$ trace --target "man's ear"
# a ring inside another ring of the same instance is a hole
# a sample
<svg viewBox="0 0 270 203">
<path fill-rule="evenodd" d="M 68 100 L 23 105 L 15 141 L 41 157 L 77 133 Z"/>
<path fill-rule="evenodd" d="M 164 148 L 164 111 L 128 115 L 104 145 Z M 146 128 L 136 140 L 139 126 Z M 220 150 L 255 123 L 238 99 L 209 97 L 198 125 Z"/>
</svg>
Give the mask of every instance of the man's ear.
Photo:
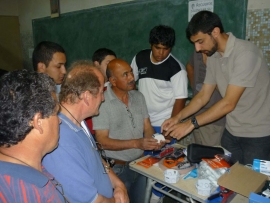
<svg viewBox="0 0 270 203">
<path fill-rule="evenodd" d="M 98 61 L 94 61 L 94 66 L 98 68 L 100 67 L 100 65 Z"/>
<path fill-rule="evenodd" d="M 112 86 L 117 86 L 115 84 L 116 80 L 117 79 L 113 76 L 112 75 L 109 79 L 109 83 L 110 82 Z"/>
<path fill-rule="evenodd" d="M 34 129 L 38 130 L 40 133 L 41 135 L 43 132 L 43 121 L 41 113 L 36 113 L 33 118 L 33 121 L 31 123 Z"/>
<path fill-rule="evenodd" d="M 46 73 L 47 72 L 46 65 L 44 63 L 40 62 L 37 64 L 37 72 L 42 73 Z"/>
<path fill-rule="evenodd" d="M 89 102 L 89 98 L 92 96 L 89 94 L 92 94 L 88 91 L 84 91 L 86 92 L 82 93 L 82 98 L 86 105 L 89 106 L 90 105 Z"/>
<path fill-rule="evenodd" d="M 220 29 L 217 27 L 215 27 L 212 31 L 212 33 L 211 33 L 214 38 L 217 38 L 218 35 L 219 37 L 220 33 Z"/>
</svg>

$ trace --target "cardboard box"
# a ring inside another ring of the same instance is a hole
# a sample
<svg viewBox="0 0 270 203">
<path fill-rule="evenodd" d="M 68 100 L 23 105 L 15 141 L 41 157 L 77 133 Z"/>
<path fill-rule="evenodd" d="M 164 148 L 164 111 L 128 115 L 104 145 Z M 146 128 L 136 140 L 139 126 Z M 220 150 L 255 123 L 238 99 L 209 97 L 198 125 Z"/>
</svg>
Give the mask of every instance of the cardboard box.
<svg viewBox="0 0 270 203">
<path fill-rule="evenodd" d="M 256 193 L 261 191 L 261 190 L 265 184 L 265 183 L 268 178 L 266 175 L 257 172 L 240 164 L 238 162 L 232 166 L 229 171 L 224 174 L 218 179 L 218 183 L 219 185 L 238 193 L 246 197 L 249 197 L 250 193 L 252 192 Z"/>
</svg>

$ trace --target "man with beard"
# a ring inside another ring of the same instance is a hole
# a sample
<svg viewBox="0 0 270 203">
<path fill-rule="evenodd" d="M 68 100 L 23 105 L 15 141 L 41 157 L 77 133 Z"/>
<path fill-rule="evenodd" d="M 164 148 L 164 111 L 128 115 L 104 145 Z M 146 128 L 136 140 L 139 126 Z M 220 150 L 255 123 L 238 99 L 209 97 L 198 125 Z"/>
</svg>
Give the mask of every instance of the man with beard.
<svg viewBox="0 0 270 203">
<path fill-rule="evenodd" d="M 93 127 L 96 133 L 96 140 L 102 145 L 105 150 L 107 157 L 115 159 L 115 163 L 113 170 L 124 183 L 127 188 L 131 202 L 135 203 L 144 201 L 145 185 L 146 181 L 144 177 L 129 169 L 129 163 L 143 155 L 143 150 L 154 150 L 159 149 L 165 142 L 158 143 L 152 136 L 154 134 L 154 130 L 151 126 L 144 97 L 140 92 L 133 90 L 135 83 L 132 69 L 128 63 L 120 59 L 115 59 L 109 62 L 106 73 L 110 83 L 107 88 L 104 94 L 105 100 L 100 107 L 100 112 L 99 116 L 93 118 Z"/>
<path fill-rule="evenodd" d="M 226 119 L 225 116 L 215 121 L 210 123 L 192 131 L 193 137 L 193 142 L 199 144 L 210 146 L 220 146 L 221 137 L 224 131 Z M 201 89 L 205 78 L 207 66 L 206 68 L 207 55 L 206 54 L 194 51 L 191 56 L 186 66 L 187 71 L 190 84 L 194 97 Z M 196 116 L 202 113 L 208 109 L 212 106 L 222 98 L 217 88 L 216 88 L 213 93 L 207 104 L 199 111 L 194 114 Z"/>
<path fill-rule="evenodd" d="M 207 62 L 207 71 L 205 80 L 201 90 L 191 101 L 188 106 L 181 111 L 174 117 L 165 121 L 162 125 L 162 129 L 168 130 L 166 134 L 179 139 L 198 127 L 214 121 L 226 115 L 226 126 L 221 141 L 221 145 L 232 153 L 232 161 L 238 161 L 243 164 L 251 164 L 254 158 L 268 160 L 270 159 L 270 110 L 269 106 L 270 102 L 270 94 L 269 71 L 262 52 L 255 45 L 248 41 L 238 39 L 231 33 L 224 33 L 223 27 L 220 18 L 214 13 L 207 11 L 202 11 L 193 16 L 186 30 L 187 38 L 194 43 L 197 52 L 205 53 L 208 57 Z M 184 122 L 178 123 L 196 112 L 206 105 L 217 86 L 223 98 L 203 113 Z"/>
</svg>

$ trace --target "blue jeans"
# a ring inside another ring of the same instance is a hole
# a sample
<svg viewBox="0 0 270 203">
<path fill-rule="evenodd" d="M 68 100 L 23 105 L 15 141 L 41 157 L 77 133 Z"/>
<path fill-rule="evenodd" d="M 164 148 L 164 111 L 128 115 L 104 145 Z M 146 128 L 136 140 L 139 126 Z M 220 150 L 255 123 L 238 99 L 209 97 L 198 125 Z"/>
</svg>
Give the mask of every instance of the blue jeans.
<svg viewBox="0 0 270 203">
<path fill-rule="evenodd" d="M 145 193 L 146 189 L 146 177 L 141 175 L 138 173 L 134 171 L 130 170 L 128 163 L 125 165 L 116 164 L 112 169 L 116 174 L 122 181 L 125 185 L 127 189 L 130 200 L 130 203 L 137 203 L 144 202 Z"/>
<path fill-rule="evenodd" d="M 248 137 L 237 137 L 229 133 L 230 132 L 226 129 L 225 129 L 221 139 L 221 146 L 223 147 L 232 153 L 232 162 L 234 163 L 238 161 L 242 164 L 244 165 L 249 164 L 253 164 L 253 159 L 270 160 L 270 134 L 269 136 L 261 137 L 256 137 L 252 138 Z"/>
</svg>

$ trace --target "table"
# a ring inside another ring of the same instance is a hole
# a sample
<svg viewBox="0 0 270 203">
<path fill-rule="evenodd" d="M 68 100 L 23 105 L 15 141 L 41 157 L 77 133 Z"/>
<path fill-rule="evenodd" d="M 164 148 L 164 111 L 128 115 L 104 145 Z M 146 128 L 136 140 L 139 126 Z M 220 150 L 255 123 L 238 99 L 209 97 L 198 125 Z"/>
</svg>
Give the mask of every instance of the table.
<svg viewBox="0 0 270 203">
<path fill-rule="evenodd" d="M 192 178 L 184 180 L 181 177 L 180 179 L 177 183 L 173 184 L 168 183 L 164 181 L 164 174 L 163 176 L 164 171 L 157 166 L 152 166 L 149 168 L 144 168 L 144 167 L 137 164 L 137 162 L 141 161 L 148 157 L 150 155 L 143 157 L 134 161 L 129 164 L 131 170 L 133 170 L 147 177 L 147 184 L 144 203 L 149 203 L 150 197 L 152 191 L 152 187 L 166 195 L 180 202 L 184 203 L 188 203 L 188 202 L 171 193 L 174 191 L 183 194 L 189 198 L 191 202 L 195 202 L 192 200 L 195 200 L 199 202 L 205 202 L 207 198 L 207 197 L 199 195 L 197 193 L 195 185 L 197 178 Z M 160 189 L 162 188 L 157 188 L 155 185 L 156 182 L 160 183 L 166 186 L 171 189 L 167 192 Z M 180 147 L 182 147 L 183 146 L 176 144 Z"/>
</svg>

